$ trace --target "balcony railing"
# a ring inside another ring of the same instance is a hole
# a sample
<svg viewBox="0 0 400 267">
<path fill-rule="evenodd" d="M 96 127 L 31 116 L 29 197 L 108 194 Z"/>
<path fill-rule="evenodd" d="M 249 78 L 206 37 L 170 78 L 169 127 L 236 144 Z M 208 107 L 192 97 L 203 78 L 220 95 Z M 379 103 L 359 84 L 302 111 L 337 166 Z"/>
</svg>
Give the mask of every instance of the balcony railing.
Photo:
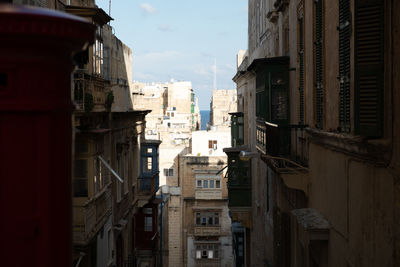
<svg viewBox="0 0 400 267">
<path fill-rule="evenodd" d="M 256 145 L 258 150 L 264 154 L 274 157 L 286 158 L 287 159 L 295 162 L 303 166 L 308 166 L 308 161 L 305 129 L 308 125 L 281 125 L 270 123 L 265 121 L 257 120 L 257 136 Z"/>
<path fill-rule="evenodd" d="M 111 191 L 109 190 L 109 186 L 106 186 L 103 191 L 84 205 L 82 206 L 73 206 L 73 213 L 75 217 L 73 227 L 73 241 L 76 243 L 85 243 L 89 242 L 94 235 L 103 226 L 107 219 L 111 214 L 111 208 L 112 204 Z"/>
<path fill-rule="evenodd" d="M 84 78 L 84 73 L 81 71 L 76 71 L 76 73 L 74 73 L 73 86 L 73 90 L 74 100 L 77 112 L 78 111 L 83 111 L 84 109 L 84 103 L 85 99 L 84 97 L 87 90 L 86 89 L 86 82 Z"/>
<path fill-rule="evenodd" d="M 196 267 L 221 267 L 221 264 L 220 259 L 196 259 Z"/>
<path fill-rule="evenodd" d="M 195 225 L 193 226 L 194 230 L 194 235 L 197 236 L 217 236 L 221 235 L 221 226 L 219 225 L 214 225 L 210 226 L 210 225 L 205 226 L 201 225 Z"/>
</svg>

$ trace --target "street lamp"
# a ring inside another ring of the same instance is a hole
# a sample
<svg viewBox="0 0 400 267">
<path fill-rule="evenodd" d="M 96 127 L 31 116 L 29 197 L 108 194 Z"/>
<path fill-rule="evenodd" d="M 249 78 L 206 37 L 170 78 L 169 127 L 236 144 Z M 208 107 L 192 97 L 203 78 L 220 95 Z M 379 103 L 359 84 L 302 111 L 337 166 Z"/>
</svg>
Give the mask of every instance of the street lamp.
<svg viewBox="0 0 400 267">
<path fill-rule="evenodd" d="M 251 159 L 252 158 L 258 157 L 259 153 L 257 152 L 251 152 L 245 151 L 241 151 L 239 155 L 240 160 L 245 161 L 247 161 Z"/>
</svg>

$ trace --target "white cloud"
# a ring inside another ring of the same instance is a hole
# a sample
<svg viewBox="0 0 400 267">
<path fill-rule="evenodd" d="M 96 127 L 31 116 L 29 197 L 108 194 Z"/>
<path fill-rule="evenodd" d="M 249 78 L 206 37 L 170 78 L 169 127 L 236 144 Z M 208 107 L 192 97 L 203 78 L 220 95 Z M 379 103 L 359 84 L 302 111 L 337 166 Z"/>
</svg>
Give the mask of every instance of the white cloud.
<svg viewBox="0 0 400 267">
<path fill-rule="evenodd" d="M 170 32 L 174 31 L 174 29 L 171 25 L 167 24 L 161 24 L 158 26 L 158 30 L 161 31 L 166 32 Z"/>
<path fill-rule="evenodd" d="M 201 76 L 203 78 L 208 79 L 212 77 L 213 70 L 210 68 L 203 65 L 197 65 L 192 67 L 194 68 L 192 69 L 193 73 L 197 75 L 197 76 Z"/>
<path fill-rule="evenodd" d="M 133 78 L 134 80 L 143 81 L 154 81 L 156 80 L 154 75 L 149 73 L 137 72 L 133 72 Z"/>
<path fill-rule="evenodd" d="M 150 64 L 148 65 L 153 65 L 159 62 L 164 61 L 171 61 L 177 58 L 181 54 L 177 51 L 169 50 L 165 51 L 157 52 L 150 52 L 140 55 L 136 55 L 136 61 L 141 61 L 139 62 Z"/>
<path fill-rule="evenodd" d="M 143 3 L 138 7 L 140 7 L 145 15 L 151 15 L 155 13 L 156 12 L 155 8 L 148 3 Z"/>
</svg>

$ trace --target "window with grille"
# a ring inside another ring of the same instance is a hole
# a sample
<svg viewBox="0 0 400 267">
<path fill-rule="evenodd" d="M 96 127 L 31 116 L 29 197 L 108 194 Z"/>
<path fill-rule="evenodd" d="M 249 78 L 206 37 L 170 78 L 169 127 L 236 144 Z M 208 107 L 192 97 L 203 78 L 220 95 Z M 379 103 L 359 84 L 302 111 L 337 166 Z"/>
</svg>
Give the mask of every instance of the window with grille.
<svg viewBox="0 0 400 267">
<path fill-rule="evenodd" d="M 197 244 L 196 247 L 196 259 L 218 259 L 219 257 L 220 245 L 218 244 Z"/>
<path fill-rule="evenodd" d="M 323 76 L 324 75 L 323 70 L 323 52 L 324 54 L 323 47 L 323 0 L 315 0 L 314 19 L 314 25 L 315 29 L 314 34 L 314 75 L 315 97 L 315 120 L 316 128 L 321 129 L 323 128 L 324 104 Z"/>
<path fill-rule="evenodd" d="M 220 189 L 221 187 L 221 181 L 220 183 L 221 177 L 218 175 L 196 175 L 196 188 L 201 189 L 201 188 L 206 189 Z"/>
<path fill-rule="evenodd" d="M 350 113 L 350 55 L 351 21 L 350 0 L 339 0 L 339 24 L 338 28 L 339 34 L 339 98 L 339 130 L 346 133 L 350 132 L 351 128 Z"/>
<path fill-rule="evenodd" d="M 219 212 L 196 212 L 196 217 L 195 219 L 196 225 L 209 226 L 218 226 L 219 224 Z"/>
<path fill-rule="evenodd" d="M 217 148 L 217 140 L 209 140 L 209 144 L 208 145 L 209 149 L 213 149 L 216 150 Z"/>
<path fill-rule="evenodd" d="M 375 0 L 365 1 L 355 0 L 355 32 L 354 36 L 355 42 L 355 133 L 363 136 L 372 137 L 380 137 L 383 133 L 383 95 L 384 45 L 384 1 L 380 0 Z"/>
<path fill-rule="evenodd" d="M 96 39 L 94 44 L 93 45 L 93 74 L 102 75 L 103 71 L 103 61 L 104 57 L 103 44 L 103 31 L 101 26 L 97 25 L 96 35 Z"/>
<path fill-rule="evenodd" d="M 144 157 L 143 160 L 143 171 L 146 172 L 151 172 L 152 170 L 152 158 L 151 156 L 149 157 Z"/>
<path fill-rule="evenodd" d="M 164 176 L 174 176 L 174 169 L 172 168 L 164 168 L 163 173 L 164 171 Z"/>
<path fill-rule="evenodd" d="M 153 212 L 152 208 L 143 208 L 143 212 L 145 216 L 144 217 L 144 230 L 148 232 L 151 232 L 153 229 Z"/>
<path fill-rule="evenodd" d="M 146 232 L 151 232 L 152 230 L 152 219 L 154 219 L 150 216 L 146 216 L 144 217 L 145 219 L 145 223 L 144 227 Z"/>
</svg>

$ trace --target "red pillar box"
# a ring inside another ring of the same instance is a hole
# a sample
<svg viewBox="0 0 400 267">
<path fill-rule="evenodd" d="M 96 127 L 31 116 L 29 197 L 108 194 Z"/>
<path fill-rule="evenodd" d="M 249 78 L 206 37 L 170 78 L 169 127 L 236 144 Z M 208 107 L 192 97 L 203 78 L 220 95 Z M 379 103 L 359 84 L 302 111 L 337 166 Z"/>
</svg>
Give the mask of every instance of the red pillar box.
<svg viewBox="0 0 400 267">
<path fill-rule="evenodd" d="M 85 20 L 65 13 L 50 10 L 8 5 L 0 5 L 0 237 L 1 247 L 0 252 L 1 266 L 71 267 L 71 185 L 72 115 L 71 89 L 72 53 L 80 50 L 93 41 L 95 27 Z"/>
</svg>

